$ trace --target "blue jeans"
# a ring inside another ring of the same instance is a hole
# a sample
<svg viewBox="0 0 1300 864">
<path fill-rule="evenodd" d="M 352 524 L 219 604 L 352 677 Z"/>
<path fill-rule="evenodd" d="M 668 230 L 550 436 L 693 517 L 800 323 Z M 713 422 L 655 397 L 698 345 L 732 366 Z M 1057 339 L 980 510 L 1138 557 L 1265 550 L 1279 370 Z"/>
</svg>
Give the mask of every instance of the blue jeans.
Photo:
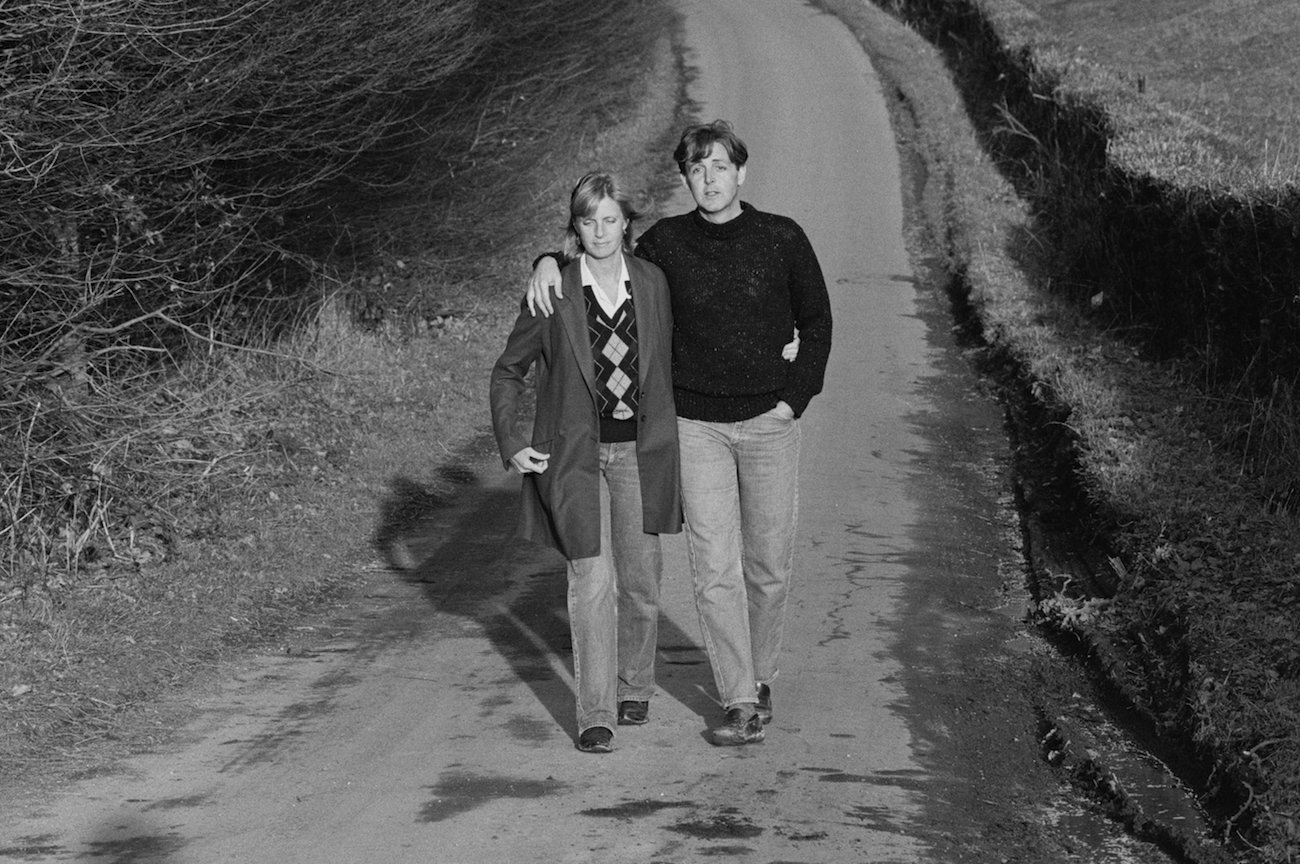
<svg viewBox="0 0 1300 864">
<path fill-rule="evenodd" d="M 601 552 L 597 556 L 568 561 L 568 605 L 572 638 L 579 733 L 596 725 L 615 730 L 618 700 L 648 701 L 655 691 L 655 662 L 662 555 L 658 535 L 644 533 L 641 491 L 635 442 L 600 443 Z"/>
<path fill-rule="evenodd" d="M 787 420 L 769 412 L 741 422 L 718 423 L 678 418 L 682 489 L 688 555 L 704 641 L 723 708 L 757 702 L 757 684 L 769 684 L 777 675 L 785 612 L 792 571 L 796 524 L 800 428 L 798 420 Z"/>
</svg>

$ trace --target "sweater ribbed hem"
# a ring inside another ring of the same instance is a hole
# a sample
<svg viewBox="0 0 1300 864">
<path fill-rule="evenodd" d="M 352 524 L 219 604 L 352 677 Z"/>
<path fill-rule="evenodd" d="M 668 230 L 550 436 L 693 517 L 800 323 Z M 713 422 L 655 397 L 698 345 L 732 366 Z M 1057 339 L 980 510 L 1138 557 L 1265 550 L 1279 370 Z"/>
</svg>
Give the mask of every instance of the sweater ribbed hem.
<svg viewBox="0 0 1300 864">
<path fill-rule="evenodd" d="M 719 423 L 736 422 L 751 419 L 775 407 L 781 398 L 777 392 L 737 396 L 714 396 L 674 388 L 674 398 L 678 416 L 688 419 Z"/>
<path fill-rule="evenodd" d="M 601 415 L 599 419 L 599 443 L 617 443 L 633 441 L 637 440 L 638 426 L 636 419 L 615 419 L 609 416 Z"/>
</svg>

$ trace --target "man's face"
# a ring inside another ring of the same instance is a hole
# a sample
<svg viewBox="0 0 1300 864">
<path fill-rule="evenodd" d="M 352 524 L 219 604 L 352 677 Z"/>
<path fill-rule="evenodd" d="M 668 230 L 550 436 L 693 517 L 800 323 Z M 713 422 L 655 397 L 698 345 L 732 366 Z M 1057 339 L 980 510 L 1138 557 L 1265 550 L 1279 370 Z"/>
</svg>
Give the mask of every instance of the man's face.
<svg viewBox="0 0 1300 864">
<path fill-rule="evenodd" d="M 699 210 L 707 220 L 718 223 L 729 221 L 741 212 L 739 192 L 745 178 L 745 166 L 736 167 L 722 143 L 714 142 L 705 156 L 700 160 L 688 164 L 684 180 Z"/>
</svg>

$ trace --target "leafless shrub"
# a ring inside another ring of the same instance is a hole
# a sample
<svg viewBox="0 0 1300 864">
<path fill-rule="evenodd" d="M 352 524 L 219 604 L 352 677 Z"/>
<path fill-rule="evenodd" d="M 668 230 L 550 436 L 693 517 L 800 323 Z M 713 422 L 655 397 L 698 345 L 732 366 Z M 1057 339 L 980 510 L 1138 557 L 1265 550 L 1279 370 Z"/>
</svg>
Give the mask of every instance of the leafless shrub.
<svg viewBox="0 0 1300 864">
<path fill-rule="evenodd" d="M 224 352 L 265 350 L 316 302 L 313 278 L 325 254 L 370 229 L 365 215 L 396 200 L 430 202 L 461 194 L 458 177 L 486 163 L 507 160 L 517 144 L 553 133 L 563 90 L 607 60 L 638 3 L 504 0 L 106 0 L 79 4 L 33 0 L 0 4 L 0 336 L 0 598 L 28 595 L 103 555 L 118 555 L 164 520 L 156 511 L 227 472 L 237 477 L 244 458 L 268 442 L 249 438 L 261 385 L 230 380 Z M 182 359 L 198 359 L 208 381 L 197 382 L 176 371 Z"/>
</svg>

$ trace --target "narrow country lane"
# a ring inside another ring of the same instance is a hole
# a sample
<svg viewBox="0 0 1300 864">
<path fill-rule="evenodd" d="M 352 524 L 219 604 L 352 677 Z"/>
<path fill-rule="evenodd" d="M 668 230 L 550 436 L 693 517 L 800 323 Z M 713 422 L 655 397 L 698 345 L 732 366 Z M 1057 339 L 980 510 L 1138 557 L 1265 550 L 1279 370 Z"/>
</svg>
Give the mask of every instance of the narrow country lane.
<svg viewBox="0 0 1300 864">
<path fill-rule="evenodd" d="M 369 595 L 309 655 L 266 658 L 214 694 L 177 748 L 133 759 L 120 773 L 84 779 L 57 801 L 31 809 L 5 827 L 0 859 L 30 861 L 471 864 L 475 862 L 766 862 L 1131 861 L 1121 836 L 1038 858 L 1043 832 L 1080 817 L 1037 755 L 1034 721 L 997 677 L 1005 657 L 1037 649 L 1024 631 L 1014 533 L 1000 466 L 1006 449 L 999 409 L 984 396 L 953 340 L 946 301 L 916 279 L 906 250 L 901 171 L 879 82 L 859 44 L 838 20 L 792 0 L 682 0 L 701 119 L 730 118 L 751 149 L 745 200 L 800 221 L 819 253 L 835 305 L 835 340 L 826 388 L 805 416 L 796 578 L 781 676 L 774 687 L 775 718 L 762 745 L 714 748 L 705 734 L 720 714 L 703 651 L 680 537 L 668 541 L 659 687 L 648 726 L 620 729 L 608 757 L 576 752 L 563 562 L 510 540 L 517 482 L 481 451 L 478 483 L 408 539 L 420 565 L 406 574 L 375 572 Z"/>
</svg>

